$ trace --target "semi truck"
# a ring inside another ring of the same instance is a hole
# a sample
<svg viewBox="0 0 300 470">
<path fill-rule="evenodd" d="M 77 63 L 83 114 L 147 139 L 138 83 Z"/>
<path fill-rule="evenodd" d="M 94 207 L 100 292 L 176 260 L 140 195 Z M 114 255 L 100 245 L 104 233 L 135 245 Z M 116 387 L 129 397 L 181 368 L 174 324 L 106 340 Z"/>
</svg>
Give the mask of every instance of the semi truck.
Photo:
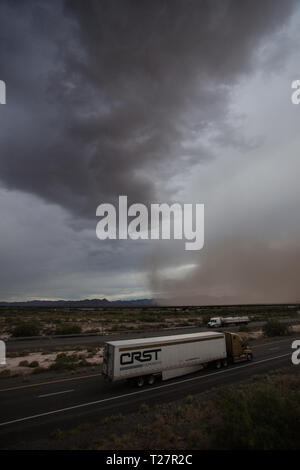
<svg viewBox="0 0 300 470">
<path fill-rule="evenodd" d="M 216 317 L 210 318 L 209 322 L 207 324 L 208 327 L 213 328 L 226 326 L 231 325 L 238 325 L 245 324 L 247 325 L 250 321 L 249 317 L 247 316 L 237 316 L 235 317 Z"/>
<path fill-rule="evenodd" d="M 123 340 L 106 342 L 104 347 L 102 373 L 106 379 L 112 382 L 126 380 L 134 382 L 138 387 L 142 387 L 145 383 L 151 385 L 158 379 L 165 380 L 195 372 L 210 365 L 218 368 L 225 367 L 230 363 L 252 360 L 252 350 L 241 336 L 235 333 L 225 332 L 213 332 L 209 331 L 189 334 Z"/>
</svg>

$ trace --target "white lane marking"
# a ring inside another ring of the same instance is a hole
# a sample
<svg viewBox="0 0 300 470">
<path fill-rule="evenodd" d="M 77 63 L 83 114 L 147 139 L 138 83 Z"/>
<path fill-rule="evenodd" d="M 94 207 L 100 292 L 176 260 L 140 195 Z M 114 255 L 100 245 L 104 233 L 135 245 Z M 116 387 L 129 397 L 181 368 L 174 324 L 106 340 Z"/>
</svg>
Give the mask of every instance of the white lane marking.
<svg viewBox="0 0 300 470">
<path fill-rule="evenodd" d="M 165 388 L 190 381 L 199 380 L 216 375 L 228 372 L 233 372 L 239 369 L 277 359 L 288 356 L 290 356 L 290 352 L 282 355 L 257 361 L 252 362 L 247 364 L 204 375 L 169 383 L 158 386 L 121 395 L 111 397 L 95 401 L 72 406 L 60 409 L 42 413 L 22 418 L 16 419 L 9 421 L 0 423 L 0 426 L 3 426 L 19 422 L 35 419 L 39 417 L 47 416 L 59 413 L 93 405 L 115 400 L 136 395 L 143 393 L 152 392 L 156 390 Z"/>
<path fill-rule="evenodd" d="M 73 389 L 69 390 L 66 390 L 58 392 L 51 393 L 47 394 L 39 395 L 38 398 L 40 398 L 52 396 L 66 393 L 72 392 L 75 390 Z"/>
</svg>

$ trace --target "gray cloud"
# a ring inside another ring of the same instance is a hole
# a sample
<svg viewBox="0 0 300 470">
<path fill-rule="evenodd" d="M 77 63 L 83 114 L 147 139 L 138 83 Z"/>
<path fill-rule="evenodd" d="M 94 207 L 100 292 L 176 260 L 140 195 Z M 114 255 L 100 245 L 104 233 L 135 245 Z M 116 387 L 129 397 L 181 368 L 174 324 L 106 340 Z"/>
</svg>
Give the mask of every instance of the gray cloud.
<svg viewBox="0 0 300 470">
<path fill-rule="evenodd" d="M 182 148 L 182 142 L 207 131 L 211 124 L 221 133 L 228 100 L 226 89 L 243 73 L 247 73 L 254 66 L 253 59 L 255 50 L 264 39 L 280 26 L 291 13 L 293 2 L 263 0 L 255 9 L 252 1 L 239 2 L 231 1 L 218 2 L 196 1 L 154 2 L 116 1 L 66 2 L 63 10 L 57 1 L 52 5 L 37 0 L 19 10 L 19 4 L 8 3 L 3 6 L 2 23 L 6 22 L 2 31 L 4 43 L 10 46 L 4 54 L 1 69 L 7 70 L 11 109 L 1 134 L 2 152 L 0 165 L 1 179 L 6 186 L 31 192 L 60 205 L 83 217 L 92 217 L 97 203 L 123 193 L 129 195 L 130 200 L 149 201 L 155 197 L 160 184 L 160 174 L 165 178 L 213 155 L 206 147 L 195 152 Z M 226 129 L 227 141 L 231 133 Z"/>
<path fill-rule="evenodd" d="M 63 253 L 68 254 L 67 258 L 49 249 L 55 262 L 50 262 L 39 247 L 39 236 L 29 215 L 24 242 L 20 244 L 20 257 L 34 255 L 17 275 L 19 296 L 38 284 L 46 296 L 47 290 L 41 283 L 51 283 L 58 288 L 54 278 L 59 279 L 69 295 L 80 294 L 80 284 L 85 279 L 82 295 L 95 287 L 93 280 L 98 273 L 120 274 L 120 280 L 110 285 L 102 277 L 99 284 L 111 293 L 134 288 L 135 279 L 129 287 L 122 277 L 126 270 L 143 276 L 151 271 L 151 257 L 156 264 L 156 249 L 149 255 L 149 245 L 99 244 L 94 237 L 96 207 L 101 202 L 115 201 L 119 194 L 127 194 L 130 201 L 147 203 L 158 200 L 188 200 L 192 197 L 199 201 L 211 197 L 192 178 L 213 162 L 225 160 L 219 148 L 236 149 L 245 153 L 260 146 L 264 135 L 237 132 L 236 121 L 230 114 L 231 94 L 240 81 L 260 70 L 278 70 L 284 64 L 292 39 L 286 36 L 283 29 L 295 10 L 296 1 L 265 0 L 255 3 L 249 0 L 191 1 L 55 1 L 32 0 L 25 3 L 7 1 L 0 4 L 1 53 L 0 62 L 1 78 L 7 81 L 7 106 L 0 108 L 0 179 L 2 186 L 10 191 L 12 201 L 17 193 L 30 195 L 40 200 L 37 210 L 41 217 L 51 203 L 51 224 L 61 228 L 43 234 L 44 240 L 55 245 L 56 239 L 64 233 Z M 3 259 L 11 274 L 3 272 L 3 294 L 19 268 L 11 249 Z M 163 257 L 163 266 L 176 265 L 179 259 L 175 249 L 171 258 Z M 262 46 L 273 41 L 282 46 L 263 54 Z M 42 261 L 48 268 L 47 275 L 42 275 L 39 265 Z M 183 264 L 190 264 L 191 255 L 179 257 Z M 17 231 L 20 224 L 10 221 L 8 227 Z M 3 213 L 11 211 L 7 201 L 2 207 Z M 24 196 L 23 205 L 28 208 L 31 199 Z M 141 289 L 146 289 L 142 282 L 137 281 Z M 191 180 L 192 184 L 190 194 L 187 187 Z M 197 259 L 200 267 L 204 261 Z"/>
</svg>

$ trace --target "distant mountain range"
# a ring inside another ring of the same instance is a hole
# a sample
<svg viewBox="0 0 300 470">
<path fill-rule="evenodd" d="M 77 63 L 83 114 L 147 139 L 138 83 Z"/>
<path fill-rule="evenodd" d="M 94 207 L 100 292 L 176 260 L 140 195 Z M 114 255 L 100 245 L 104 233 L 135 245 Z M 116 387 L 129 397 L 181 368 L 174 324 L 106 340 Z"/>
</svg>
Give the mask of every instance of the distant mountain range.
<svg viewBox="0 0 300 470">
<path fill-rule="evenodd" d="M 53 301 L 49 300 L 34 300 L 30 301 L 8 302 L 0 302 L 0 307 L 10 306 L 23 307 L 78 307 L 86 308 L 109 307 L 147 307 L 156 305 L 152 299 L 123 300 L 110 301 L 104 298 L 105 299 L 94 299 L 72 300 L 57 300 Z"/>
</svg>

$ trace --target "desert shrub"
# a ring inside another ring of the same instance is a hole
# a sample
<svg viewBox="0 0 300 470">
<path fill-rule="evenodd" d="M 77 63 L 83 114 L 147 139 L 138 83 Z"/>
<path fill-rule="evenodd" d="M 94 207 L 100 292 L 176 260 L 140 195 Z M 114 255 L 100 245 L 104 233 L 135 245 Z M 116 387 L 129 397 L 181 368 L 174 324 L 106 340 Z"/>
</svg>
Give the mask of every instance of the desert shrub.
<svg viewBox="0 0 300 470">
<path fill-rule="evenodd" d="M 40 326 L 38 322 L 22 322 L 14 328 L 11 332 L 12 336 L 15 337 L 37 336 L 40 334 Z"/>
<path fill-rule="evenodd" d="M 77 354 L 68 355 L 64 353 L 61 353 L 57 355 L 57 356 L 54 363 L 50 366 L 51 371 L 52 370 L 60 371 L 67 370 L 74 370 L 78 367 L 80 367 L 91 366 L 92 364 L 85 359 L 82 355 L 75 355 Z"/>
<path fill-rule="evenodd" d="M 139 317 L 139 321 L 144 322 L 150 322 L 150 323 L 154 322 L 158 322 L 163 320 L 163 316 L 162 315 L 145 312 L 143 312 Z"/>
<path fill-rule="evenodd" d="M 150 409 L 149 407 L 150 406 L 145 403 L 142 403 L 139 408 L 139 413 L 143 414 L 148 413 Z"/>
<path fill-rule="evenodd" d="M 118 414 L 117 414 L 105 417 L 100 421 L 100 424 L 108 425 L 109 424 L 124 420 L 124 416 L 120 413 Z"/>
<path fill-rule="evenodd" d="M 64 353 L 61 353 L 57 355 L 57 356 L 54 363 L 49 367 L 51 368 L 49 369 L 58 371 L 63 370 L 74 370 L 76 367 L 77 357 L 73 355 L 68 355 Z"/>
<path fill-rule="evenodd" d="M 24 361 L 20 361 L 19 364 L 20 367 L 27 367 L 29 366 L 29 362 L 26 360 L 22 360 Z"/>
<path fill-rule="evenodd" d="M 57 429 L 51 433 L 50 437 L 53 439 L 59 440 L 64 436 L 64 432 L 60 429 L 59 428 Z"/>
<path fill-rule="evenodd" d="M 264 336 L 269 337 L 278 336 L 288 335 L 290 330 L 289 325 L 285 324 L 287 323 L 282 323 L 280 322 L 276 319 L 270 319 L 264 324 L 263 328 L 263 332 Z"/>
<path fill-rule="evenodd" d="M 294 449 L 299 448 L 300 442 L 300 413 L 299 392 L 289 391 L 281 397 L 279 389 L 274 386 L 263 385 L 265 386 L 256 386 L 251 392 L 246 394 L 241 391 L 222 391 L 219 402 L 221 422 L 214 432 L 214 443 L 213 447 L 221 449 L 262 449 L 267 450 Z"/>
<path fill-rule="evenodd" d="M 39 367 L 39 362 L 37 361 L 33 361 L 27 365 L 29 366 L 27 367 L 36 368 L 34 367 Z"/>
<path fill-rule="evenodd" d="M 58 335 L 78 334 L 79 334 L 83 331 L 79 325 L 64 325 L 60 327 L 56 327 L 55 334 Z"/>
<path fill-rule="evenodd" d="M 89 366 L 92 364 L 89 362 L 84 358 L 80 360 L 77 364 L 78 367 L 84 367 Z"/>
<path fill-rule="evenodd" d="M 0 369 L 0 378 L 7 378 L 11 376 L 11 370 L 9 369 L 5 369 L 1 371 Z"/>
</svg>

